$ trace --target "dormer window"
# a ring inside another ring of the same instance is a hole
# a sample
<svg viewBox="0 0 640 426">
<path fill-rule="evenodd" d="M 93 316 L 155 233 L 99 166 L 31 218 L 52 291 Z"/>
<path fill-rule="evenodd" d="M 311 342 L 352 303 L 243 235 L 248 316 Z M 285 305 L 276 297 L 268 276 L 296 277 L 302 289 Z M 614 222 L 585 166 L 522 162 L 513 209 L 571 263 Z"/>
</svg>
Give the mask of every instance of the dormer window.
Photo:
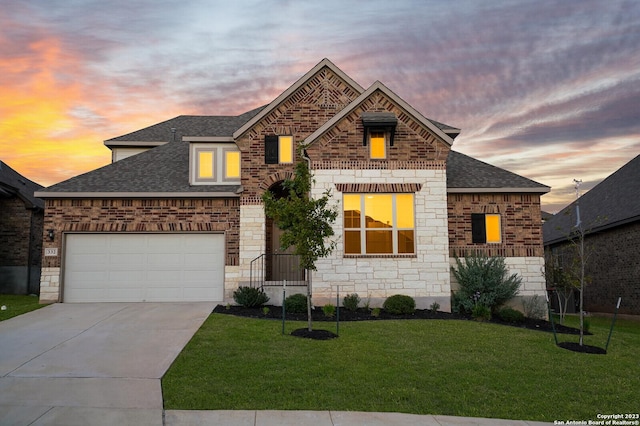
<svg viewBox="0 0 640 426">
<path fill-rule="evenodd" d="M 240 183 L 240 152 L 235 144 L 225 143 L 191 143 L 190 152 L 190 183 L 193 185 L 200 185 Z"/>
<path fill-rule="evenodd" d="M 387 159 L 387 143 L 390 148 L 394 145 L 395 132 L 397 121 L 396 114 L 385 112 L 364 112 L 361 116 L 364 130 L 363 139 L 363 146 L 369 146 L 370 159 Z"/>
</svg>

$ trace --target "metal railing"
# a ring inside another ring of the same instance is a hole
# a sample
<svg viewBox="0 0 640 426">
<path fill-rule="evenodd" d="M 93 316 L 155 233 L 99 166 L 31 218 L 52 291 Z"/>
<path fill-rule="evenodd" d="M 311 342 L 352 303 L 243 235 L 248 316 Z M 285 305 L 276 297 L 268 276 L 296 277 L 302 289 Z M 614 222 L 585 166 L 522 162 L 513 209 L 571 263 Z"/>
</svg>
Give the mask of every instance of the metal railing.
<svg viewBox="0 0 640 426">
<path fill-rule="evenodd" d="M 256 288 L 261 288 L 265 286 L 281 286 L 285 280 L 287 286 L 307 286 L 307 275 L 305 270 L 300 267 L 300 263 L 299 256 L 291 254 L 262 254 L 250 262 L 250 286 Z"/>
</svg>

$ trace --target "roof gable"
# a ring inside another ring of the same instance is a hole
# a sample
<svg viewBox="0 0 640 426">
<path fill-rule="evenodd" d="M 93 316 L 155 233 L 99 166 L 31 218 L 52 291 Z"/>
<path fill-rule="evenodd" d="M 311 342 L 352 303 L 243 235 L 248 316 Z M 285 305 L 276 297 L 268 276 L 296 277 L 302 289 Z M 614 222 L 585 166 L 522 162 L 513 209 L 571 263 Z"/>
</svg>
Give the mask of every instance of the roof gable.
<svg viewBox="0 0 640 426">
<path fill-rule="evenodd" d="M 303 145 L 310 145 L 318 140 L 338 124 L 342 120 L 357 109 L 363 105 L 366 101 L 371 99 L 375 93 L 379 91 L 407 114 L 408 118 L 412 119 L 417 123 L 435 135 L 450 147 L 454 139 L 433 122 L 425 117 L 397 95 L 380 82 L 376 81 L 365 91 L 347 107 L 342 110 L 322 126 L 303 141 Z M 449 129 L 458 130 L 448 126 L 437 123 Z"/>
<path fill-rule="evenodd" d="M 249 120 L 237 130 L 233 132 L 233 138 L 237 140 L 261 120 L 271 113 L 297 91 L 306 84 L 324 68 L 328 68 L 333 73 L 339 77 L 357 93 L 362 93 L 364 89 L 329 60 L 325 58 L 299 79 L 291 86 L 270 103 L 257 114 Z"/>
<path fill-rule="evenodd" d="M 545 244 L 551 244 L 566 240 L 574 228 L 576 220 L 575 211 L 576 203 L 579 201 L 581 221 L 589 232 L 595 232 L 640 220 L 640 174 L 640 154 L 626 164 L 551 218 L 543 226 L 543 236 Z"/>
</svg>

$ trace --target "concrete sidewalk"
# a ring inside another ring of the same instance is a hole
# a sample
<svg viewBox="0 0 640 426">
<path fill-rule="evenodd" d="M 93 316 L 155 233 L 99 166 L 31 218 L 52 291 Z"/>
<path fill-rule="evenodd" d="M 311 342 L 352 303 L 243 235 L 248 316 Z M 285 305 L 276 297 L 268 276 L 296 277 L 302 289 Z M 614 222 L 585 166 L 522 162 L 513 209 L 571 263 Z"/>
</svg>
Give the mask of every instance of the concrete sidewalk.
<svg viewBox="0 0 640 426">
<path fill-rule="evenodd" d="M 190 411 L 168 410 L 165 414 L 165 426 L 174 426 L 217 425 L 252 426 L 302 426 L 306 425 L 319 426 L 463 426 L 522 426 L 547 425 L 552 423 L 511 420 L 476 418 L 430 415 L 420 415 L 396 413 L 347 412 L 341 411 L 208 411 Z"/>
</svg>

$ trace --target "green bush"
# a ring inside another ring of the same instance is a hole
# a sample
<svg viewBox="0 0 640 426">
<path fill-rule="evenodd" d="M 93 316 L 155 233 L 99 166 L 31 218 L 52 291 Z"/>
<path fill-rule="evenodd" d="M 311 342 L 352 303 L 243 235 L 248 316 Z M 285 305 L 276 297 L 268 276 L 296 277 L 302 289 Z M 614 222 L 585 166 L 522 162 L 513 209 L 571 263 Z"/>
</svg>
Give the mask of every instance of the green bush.
<svg viewBox="0 0 640 426">
<path fill-rule="evenodd" d="M 457 269 L 452 267 L 452 271 L 461 288 L 453 295 L 452 302 L 454 312 L 471 313 L 476 305 L 482 305 L 494 312 L 503 304 L 518 294 L 519 289 L 522 279 L 516 274 L 509 275 L 504 259 L 500 257 L 489 257 L 482 255 L 465 257 L 464 262 L 456 258 Z"/>
<path fill-rule="evenodd" d="M 437 302 L 433 302 L 430 306 L 430 311 L 435 314 L 436 313 L 437 313 L 440 307 L 440 304 Z"/>
<path fill-rule="evenodd" d="M 528 298 L 526 296 L 522 301 L 524 313 L 526 317 L 534 319 L 544 319 L 547 314 L 547 307 L 546 302 L 543 298 L 538 295 L 533 296 Z"/>
<path fill-rule="evenodd" d="M 497 313 L 497 317 L 501 320 L 505 322 L 512 323 L 520 323 L 524 322 L 525 318 L 524 314 L 517 310 L 513 309 L 509 307 L 502 307 Z"/>
<path fill-rule="evenodd" d="M 261 290 L 256 288 L 250 287 L 239 287 L 233 294 L 234 301 L 238 304 L 244 307 L 250 308 L 262 306 L 269 301 L 269 297 Z"/>
<path fill-rule="evenodd" d="M 335 314 L 336 307 L 335 306 L 331 304 L 326 304 L 328 305 L 324 305 L 322 309 L 325 316 L 329 318 L 332 318 Z"/>
<path fill-rule="evenodd" d="M 303 313 L 307 312 L 307 297 L 303 294 L 296 294 L 289 296 L 285 299 L 284 303 L 286 312 L 293 313 Z"/>
<path fill-rule="evenodd" d="M 348 295 L 343 298 L 343 305 L 347 310 L 352 311 L 356 311 L 361 300 L 358 294 L 354 293 Z"/>
<path fill-rule="evenodd" d="M 378 318 L 381 312 L 381 309 L 377 307 L 372 309 L 371 314 L 374 317 Z"/>
<path fill-rule="evenodd" d="M 480 304 L 473 306 L 472 312 L 472 316 L 475 320 L 480 321 L 489 321 L 491 318 L 491 311 L 487 306 Z"/>
<path fill-rule="evenodd" d="M 384 310 L 393 315 L 412 314 L 415 310 L 415 302 L 413 298 L 409 296 L 405 295 L 393 295 L 385 300 L 383 306 Z"/>
</svg>

